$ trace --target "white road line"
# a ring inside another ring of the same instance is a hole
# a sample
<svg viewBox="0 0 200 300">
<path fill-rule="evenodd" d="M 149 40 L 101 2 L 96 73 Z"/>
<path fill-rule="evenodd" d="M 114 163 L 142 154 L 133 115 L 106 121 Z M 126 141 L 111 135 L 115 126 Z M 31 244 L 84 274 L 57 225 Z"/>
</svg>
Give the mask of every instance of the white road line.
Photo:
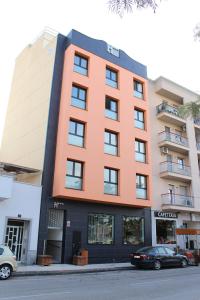
<svg viewBox="0 0 200 300">
<path fill-rule="evenodd" d="M 68 291 L 64 292 L 63 290 L 63 292 L 47 293 L 36 294 L 30 295 L 31 294 L 27 295 L 14 296 L 8 297 L 0 298 L 0 300 L 6 300 L 17 299 L 28 298 L 35 297 L 48 296 L 55 295 L 68 294 L 73 293 Z"/>
</svg>

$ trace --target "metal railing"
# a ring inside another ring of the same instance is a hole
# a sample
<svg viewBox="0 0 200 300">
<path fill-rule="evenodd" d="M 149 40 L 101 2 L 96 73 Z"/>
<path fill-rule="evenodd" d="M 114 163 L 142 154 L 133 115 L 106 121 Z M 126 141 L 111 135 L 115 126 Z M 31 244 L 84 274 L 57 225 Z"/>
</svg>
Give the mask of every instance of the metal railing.
<svg viewBox="0 0 200 300">
<path fill-rule="evenodd" d="M 161 174 L 163 172 L 169 172 L 178 174 L 186 176 L 191 176 L 191 168 L 188 166 L 176 163 L 165 161 L 166 162 L 161 162 L 160 165 L 160 170 Z"/>
<path fill-rule="evenodd" d="M 164 131 L 159 133 L 159 141 L 161 142 L 165 141 L 169 141 L 173 143 L 187 147 L 188 147 L 189 143 L 188 145 L 188 139 L 184 137 L 181 136 L 181 135 L 169 132 Z"/>
<path fill-rule="evenodd" d="M 161 197 L 163 206 L 164 205 L 173 205 L 189 207 L 193 207 L 193 197 L 185 195 L 181 195 L 177 194 L 168 193 L 166 194 L 162 194 Z"/>
<path fill-rule="evenodd" d="M 180 116 L 177 108 L 170 105 L 167 105 L 169 104 L 163 102 L 163 103 L 160 104 L 156 107 L 157 113 L 158 114 L 162 112 L 166 112 L 178 117 L 181 118 Z"/>
</svg>

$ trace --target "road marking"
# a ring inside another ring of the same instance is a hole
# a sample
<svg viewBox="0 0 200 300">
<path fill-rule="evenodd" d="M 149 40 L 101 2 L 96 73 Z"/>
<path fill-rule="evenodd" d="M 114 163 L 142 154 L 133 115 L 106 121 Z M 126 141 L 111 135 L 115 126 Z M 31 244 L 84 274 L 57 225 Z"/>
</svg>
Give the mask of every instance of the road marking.
<svg viewBox="0 0 200 300">
<path fill-rule="evenodd" d="M 36 297 L 47 296 L 54 295 L 65 294 L 69 294 L 73 292 L 65 291 L 67 292 L 62 292 L 46 293 L 37 294 L 29 295 L 31 294 L 27 295 L 14 296 L 8 297 L 0 298 L 1 300 L 5 300 L 18 299 L 27 298 Z"/>
</svg>

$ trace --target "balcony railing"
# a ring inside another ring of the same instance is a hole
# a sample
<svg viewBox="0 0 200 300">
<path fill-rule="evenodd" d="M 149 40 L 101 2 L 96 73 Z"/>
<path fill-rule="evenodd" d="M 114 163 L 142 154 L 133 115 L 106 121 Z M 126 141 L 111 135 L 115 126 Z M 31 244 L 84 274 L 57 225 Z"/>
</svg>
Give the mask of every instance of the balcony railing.
<svg viewBox="0 0 200 300">
<path fill-rule="evenodd" d="M 200 142 L 196 143 L 197 150 L 200 151 L 200 143 L 198 143 Z"/>
<path fill-rule="evenodd" d="M 191 168 L 189 166 L 183 165 L 176 163 L 165 161 L 166 162 L 161 162 L 160 165 L 160 171 L 161 173 L 166 172 L 168 172 L 178 174 L 185 176 L 191 176 Z"/>
<path fill-rule="evenodd" d="M 189 196 L 176 194 L 168 193 L 166 194 L 162 194 L 161 196 L 162 200 L 162 204 L 165 205 L 174 205 L 178 206 L 193 207 L 193 197 Z"/>
<path fill-rule="evenodd" d="M 188 147 L 188 139 L 184 137 L 181 136 L 181 135 L 169 132 L 168 132 L 162 131 L 164 132 L 159 133 L 159 138 L 160 142 L 167 141 L 180 145 L 186 147 Z"/>
<path fill-rule="evenodd" d="M 179 114 L 178 109 L 170 105 L 167 105 L 169 104 L 162 102 L 164 103 L 159 104 L 156 108 L 157 110 L 157 114 L 161 113 L 162 112 L 166 112 L 175 116 L 181 118 Z"/>
</svg>

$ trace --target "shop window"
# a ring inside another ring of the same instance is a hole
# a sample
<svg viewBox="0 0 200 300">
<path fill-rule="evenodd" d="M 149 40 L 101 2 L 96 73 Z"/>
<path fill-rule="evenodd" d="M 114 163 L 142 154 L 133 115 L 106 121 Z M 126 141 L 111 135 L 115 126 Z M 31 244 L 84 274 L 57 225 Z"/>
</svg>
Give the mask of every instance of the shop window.
<svg viewBox="0 0 200 300">
<path fill-rule="evenodd" d="M 106 245 L 113 244 L 114 242 L 114 216 L 105 214 L 89 214 L 88 217 L 88 244 L 101 244 Z"/>
<path fill-rule="evenodd" d="M 144 218 L 140 217 L 124 216 L 123 219 L 123 244 L 136 245 L 143 243 L 144 243 Z"/>
<path fill-rule="evenodd" d="M 176 221 L 172 220 L 168 220 L 156 219 L 156 228 L 157 240 L 157 244 L 175 244 L 176 242 L 176 237 L 175 233 L 176 225 Z"/>
</svg>

